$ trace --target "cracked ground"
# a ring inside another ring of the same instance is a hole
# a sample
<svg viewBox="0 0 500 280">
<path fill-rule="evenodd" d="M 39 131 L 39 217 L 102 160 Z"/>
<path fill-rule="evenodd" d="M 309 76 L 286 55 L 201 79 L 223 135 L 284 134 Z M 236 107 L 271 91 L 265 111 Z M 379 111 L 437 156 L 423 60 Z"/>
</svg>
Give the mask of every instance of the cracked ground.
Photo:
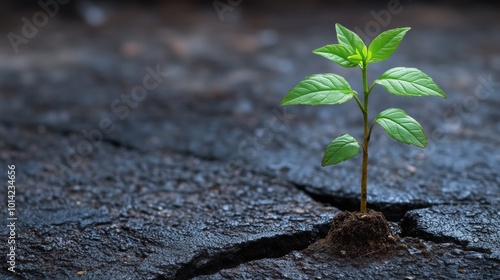
<svg viewBox="0 0 500 280">
<path fill-rule="evenodd" d="M 314 49 L 335 42 L 334 23 L 366 31 L 367 26 L 381 25 L 377 18 L 388 5 L 359 3 L 334 7 L 324 2 L 284 4 L 243 3 L 224 13 L 223 21 L 211 4 L 196 3 L 102 4 L 80 1 L 65 6 L 16 53 L 5 35 L 0 43 L 0 169 L 5 183 L 8 164 L 16 165 L 16 208 L 18 220 L 15 274 L 7 270 L 7 261 L 2 261 L 0 279 L 497 279 L 500 266 L 500 63 L 499 8 L 494 5 L 440 5 L 401 1 L 400 12 L 390 15 L 387 28 L 412 26 L 393 58 L 370 67 L 369 81 L 393 66 L 417 67 L 431 76 L 449 96 L 447 100 L 428 98 L 401 98 L 375 88 L 370 104 L 372 113 L 394 106 L 405 110 L 422 124 L 430 140 L 425 150 L 394 142 L 376 127 L 371 142 L 368 207 L 383 212 L 407 248 L 381 260 L 338 260 L 320 249 L 317 242 L 326 235 L 335 215 L 343 210 L 358 210 L 361 157 L 324 169 L 320 164 L 323 149 L 332 139 L 346 131 L 356 137 L 362 136 L 362 118 L 354 102 L 333 106 L 279 108 L 278 104 L 287 91 L 303 78 L 313 73 L 334 72 L 344 76 L 359 91 L 360 73 L 354 69 L 344 69 L 310 52 Z M 8 4 L 2 4 L 1 34 L 21 33 L 23 16 L 30 18 L 40 7 L 18 7 L 5 14 Z M 0 252 L 7 252 L 8 227 L 1 226 Z M 88 11 L 101 11 L 102 21 L 97 21 Z M 0 220 L 7 221 L 7 210 L 0 211 Z M 137 89 L 147 81 L 147 91 Z"/>
</svg>

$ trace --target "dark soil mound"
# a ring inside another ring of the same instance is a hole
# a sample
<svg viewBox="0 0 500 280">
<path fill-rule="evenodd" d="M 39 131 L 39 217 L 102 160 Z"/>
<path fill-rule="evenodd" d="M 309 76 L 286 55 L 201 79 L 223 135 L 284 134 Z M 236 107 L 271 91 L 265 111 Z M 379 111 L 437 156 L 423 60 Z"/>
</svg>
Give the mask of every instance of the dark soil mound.
<svg viewBox="0 0 500 280">
<path fill-rule="evenodd" d="M 352 258 L 363 256 L 375 256 L 386 255 L 389 251 L 399 248 L 397 240 L 392 233 L 387 221 L 382 213 L 371 210 L 365 214 L 358 212 L 349 212 L 345 211 L 340 213 L 335 217 L 331 228 L 325 240 L 324 244 L 329 247 L 329 251 L 335 255 Z"/>
</svg>

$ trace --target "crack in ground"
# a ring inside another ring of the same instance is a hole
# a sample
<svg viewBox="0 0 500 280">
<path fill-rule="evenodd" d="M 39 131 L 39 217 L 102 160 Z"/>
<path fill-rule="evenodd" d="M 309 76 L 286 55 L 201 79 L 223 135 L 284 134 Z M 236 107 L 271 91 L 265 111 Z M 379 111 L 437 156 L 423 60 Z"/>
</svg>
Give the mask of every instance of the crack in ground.
<svg viewBox="0 0 500 280">
<path fill-rule="evenodd" d="M 492 251 L 488 249 L 471 246 L 469 246 L 470 242 L 465 240 L 460 240 L 452 237 L 444 236 L 436 236 L 417 229 L 416 225 L 410 226 L 403 226 L 404 218 L 401 223 L 401 230 L 400 237 L 403 238 L 407 237 L 418 238 L 418 239 L 439 244 L 450 243 L 456 244 L 461 247 L 465 251 L 469 251 L 481 253 L 486 254 L 492 254 Z M 404 227 L 414 227 L 409 230 Z"/>
<path fill-rule="evenodd" d="M 461 240 L 457 238 L 449 236 L 435 235 L 432 234 L 420 229 L 419 228 L 415 219 L 403 218 L 400 222 L 401 233 L 400 234 L 401 238 L 410 237 L 417 238 L 421 240 L 428 241 L 440 244 L 443 243 L 452 243 L 462 247 L 463 251 L 471 251 L 488 254 L 492 254 L 492 251 L 488 249 L 473 246 L 469 246 L 470 242 L 466 240 Z"/>
<path fill-rule="evenodd" d="M 285 234 L 262 238 L 252 241 L 234 246 L 223 251 L 212 254 L 205 252 L 199 254 L 177 271 L 175 275 L 175 279 L 190 279 L 197 276 L 214 274 L 224 269 L 232 268 L 251 261 L 269 258 L 279 258 L 284 256 L 293 251 L 299 251 L 305 249 L 312 243 L 325 236 L 330 228 L 330 223 L 316 226 L 310 231 L 303 231 L 292 234 Z M 168 279 L 163 276 L 158 276 L 156 280 Z"/>
<path fill-rule="evenodd" d="M 324 204 L 331 206 L 343 211 L 359 211 L 359 205 L 360 201 L 358 197 L 347 195 L 319 194 L 310 190 L 310 186 L 293 182 L 287 182 L 289 183 L 299 190 L 303 192 L 315 201 Z M 401 221 L 404 216 L 408 211 L 413 210 L 427 208 L 435 205 L 428 203 L 399 204 L 379 203 L 368 203 L 368 208 L 383 213 L 387 220 L 395 222 Z"/>
<path fill-rule="evenodd" d="M 334 207 L 342 211 L 359 211 L 359 207 L 360 201 L 358 196 L 339 193 L 335 194 L 320 194 L 312 190 L 310 185 L 298 183 L 284 179 L 283 182 L 289 184 L 309 197 L 314 201 L 322 204 Z M 408 211 L 427 208 L 438 205 L 448 205 L 445 203 L 441 204 L 421 203 L 408 203 L 406 204 L 402 203 L 398 204 L 382 203 L 372 203 L 368 202 L 368 208 L 377 211 L 382 212 L 388 221 L 396 222 L 400 222 Z M 269 178 L 273 176 L 266 172 L 249 169 L 257 174 Z"/>
<path fill-rule="evenodd" d="M 46 130 L 54 134 L 64 136 L 66 137 L 73 134 L 76 135 L 81 134 L 81 131 L 77 131 L 76 129 L 69 128 L 65 126 L 56 126 L 48 124 L 42 123 L 34 123 L 18 122 L 6 120 L 0 120 L 1 124 L 9 128 L 18 127 L 26 129 L 37 130 L 41 125 Z M 127 149 L 128 150 L 138 150 L 140 149 L 132 145 L 129 145 L 123 142 L 116 139 L 110 138 L 103 135 L 102 139 L 97 142 L 103 143 L 107 143 L 114 147 Z"/>
<path fill-rule="evenodd" d="M 46 130 L 51 133 L 62 136 L 77 135 L 81 134 L 81 131 L 63 126 L 56 126 L 44 123 L 39 123 L 19 122 L 7 120 L 0 120 L 0 123 L 8 128 L 18 127 L 23 129 L 27 129 L 36 130 L 41 126 Z M 214 156 L 207 155 L 209 156 L 202 155 L 187 149 L 178 150 L 172 149 L 159 148 L 157 151 L 164 151 L 183 156 L 196 158 L 200 160 L 213 162 L 216 161 L 221 161 L 223 160 Z M 144 150 L 134 145 L 125 142 L 118 139 L 103 135 L 102 139 L 97 142 L 102 143 L 106 143 L 116 148 L 120 148 L 125 149 L 131 151 L 135 151 L 144 152 Z M 16 146 L 11 148 L 16 149 Z"/>
<path fill-rule="evenodd" d="M 331 224 L 316 226 L 312 231 L 304 231 L 289 235 L 280 235 L 263 238 L 234 246 L 223 251 L 212 254 L 205 252 L 198 255 L 178 270 L 175 276 L 176 279 L 187 279 L 202 275 L 209 275 L 228 268 L 232 268 L 251 261 L 268 258 L 278 258 L 286 255 L 293 251 L 305 249 L 314 241 L 326 236 Z M 415 237 L 422 240 L 438 243 L 453 243 L 460 246 L 465 250 L 489 254 L 493 253 L 487 249 L 470 246 L 468 241 L 462 241 L 452 237 L 440 236 L 435 236 L 418 229 L 416 223 L 403 218 L 408 211 L 427 208 L 438 205 L 447 205 L 447 203 L 439 204 L 422 203 L 404 204 L 368 203 L 369 208 L 382 212 L 389 221 L 398 222 L 401 227 L 401 237 Z M 297 183 L 287 180 L 283 181 L 289 184 L 309 197 L 314 201 L 337 208 L 343 211 L 358 211 L 359 200 L 358 196 L 342 194 L 338 195 L 330 194 L 320 194 L 312 190 L 310 185 Z M 67 127 L 56 127 L 52 125 L 37 123 L 23 123 L 5 120 L 0 120 L 1 124 L 9 128 L 15 127 L 22 127 L 35 130 L 41 126 L 53 133 L 65 136 L 81 132 Z M 204 156 L 189 150 L 182 150 L 160 149 L 162 150 L 207 161 L 224 161 L 216 156 Z M 101 142 L 107 143 L 117 148 L 124 148 L 128 150 L 141 150 L 140 148 L 109 137 L 102 137 Z M 274 177 L 269 174 L 249 168 L 250 171 L 270 178 Z M 160 276 L 156 279 L 167 279 Z"/>
</svg>

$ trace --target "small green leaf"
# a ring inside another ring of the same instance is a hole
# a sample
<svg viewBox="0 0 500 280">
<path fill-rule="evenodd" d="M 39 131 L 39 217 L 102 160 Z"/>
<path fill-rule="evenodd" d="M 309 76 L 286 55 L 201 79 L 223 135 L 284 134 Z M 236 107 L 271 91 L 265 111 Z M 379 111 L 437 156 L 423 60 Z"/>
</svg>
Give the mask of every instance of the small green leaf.
<svg viewBox="0 0 500 280">
<path fill-rule="evenodd" d="M 367 58 L 368 54 L 368 50 L 366 46 L 363 46 L 363 48 L 361 54 L 363 58 Z"/>
<path fill-rule="evenodd" d="M 353 54 L 355 55 L 350 55 L 348 58 L 349 61 L 356 64 L 357 66 L 362 60 L 362 58 L 360 54 Z"/>
<path fill-rule="evenodd" d="M 415 68 L 396 67 L 387 71 L 378 78 L 374 83 L 381 85 L 388 91 L 393 94 L 401 96 L 438 96 L 446 99 L 446 95 L 440 87 L 427 75 L 421 71 Z"/>
<path fill-rule="evenodd" d="M 362 51 L 364 46 L 365 47 L 366 47 L 364 43 L 361 38 L 357 34 L 341 25 L 337 23 L 336 26 L 337 38 L 340 44 L 346 46 L 350 47 L 352 49 L 352 53 L 350 54 L 354 54 L 357 50 L 360 54 Z"/>
<path fill-rule="evenodd" d="M 401 41 L 405 35 L 411 28 L 397 28 L 395 29 L 388 30 L 380 34 L 371 42 L 369 46 L 369 50 L 372 54 L 371 59 L 368 61 L 371 63 L 379 62 L 385 60 L 390 57 L 393 53 L 398 47 Z"/>
<path fill-rule="evenodd" d="M 312 52 L 316 54 L 324 57 L 334 62 L 335 62 L 344 67 L 354 67 L 358 64 L 349 61 L 348 57 L 352 54 L 352 50 L 348 47 L 338 44 L 333 44 L 331 45 L 327 45 L 317 49 Z"/>
<path fill-rule="evenodd" d="M 324 156 L 322 160 L 322 166 L 326 166 L 336 164 L 351 158 L 358 154 L 360 146 L 358 142 L 351 135 L 347 134 L 343 134 L 331 142 L 326 148 Z"/>
<path fill-rule="evenodd" d="M 281 106 L 301 104 L 310 105 L 316 105 L 339 104 L 343 103 L 351 99 L 356 92 L 352 90 L 348 82 L 341 76 L 334 74 L 315 74 L 298 83 L 295 87 L 291 89 L 280 103 Z"/>
<path fill-rule="evenodd" d="M 374 121 L 381 125 L 384 129 L 390 136 L 396 140 L 404 143 L 414 145 L 423 148 L 427 145 L 428 141 L 426 136 L 421 126 L 416 120 L 411 117 L 403 110 L 394 108 L 390 108 L 382 112 L 378 115 Z"/>
</svg>

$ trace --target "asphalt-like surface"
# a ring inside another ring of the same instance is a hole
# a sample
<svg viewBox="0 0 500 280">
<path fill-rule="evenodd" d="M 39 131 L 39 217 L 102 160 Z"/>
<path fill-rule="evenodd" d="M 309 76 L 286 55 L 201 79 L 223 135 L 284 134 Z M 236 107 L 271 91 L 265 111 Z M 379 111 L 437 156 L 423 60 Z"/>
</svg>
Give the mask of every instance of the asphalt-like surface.
<svg viewBox="0 0 500 280">
<path fill-rule="evenodd" d="M 499 268 L 500 160 L 500 41 L 496 7 L 459 9 L 443 6 L 425 6 L 404 2 L 402 12 L 391 16 L 390 27 L 412 26 L 400 48 L 390 60 L 371 66 L 369 80 L 393 66 L 417 67 L 430 75 L 448 95 L 448 99 L 395 97 L 377 88 L 371 96 L 371 117 L 390 106 L 403 109 L 420 122 L 429 136 L 429 147 L 423 150 L 396 142 L 376 127 L 371 143 L 368 207 L 383 212 L 408 248 L 386 259 L 356 262 L 328 257 L 314 242 L 325 236 L 336 212 L 357 209 L 361 157 L 324 169 L 320 165 L 323 149 L 335 137 L 346 132 L 359 138 L 363 121 L 354 101 L 337 106 L 279 108 L 279 101 L 296 82 L 312 73 L 333 72 L 344 75 L 359 92 L 360 72 L 356 69 L 343 69 L 311 53 L 313 49 L 335 41 L 334 22 L 362 29 L 375 20 L 370 11 L 377 12 L 385 7 L 348 7 L 319 9 L 315 5 L 283 8 L 278 18 L 270 8 L 259 11 L 243 2 L 221 21 L 212 7 L 162 5 L 146 8 L 124 8 L 110 14 L 107 23 L 94 28 L 80 18 L 56 16 L 14 54 L 8 40 L 2 40 L 0 50 L 0 169 L 6 182 L 7 165 L 16 164 L 16 202 L 17 224 L 16 273 L 9 272 L 7 263 L 2 261 L 1 279 L 172 279 L 177 278 L 226 279 L 395 279 L 496 279 Z M 2 32 L 20 32 L 22 15 L 34 13 L 22 10 L 3 19 Z M 0 252 L 6 255 L 8 228 L 1 226 Z M 0 220 L 7 221 L 7 210 L 0 211 Z M 298 10 L 313 16 L 297 17 Z"/>
</svg>

